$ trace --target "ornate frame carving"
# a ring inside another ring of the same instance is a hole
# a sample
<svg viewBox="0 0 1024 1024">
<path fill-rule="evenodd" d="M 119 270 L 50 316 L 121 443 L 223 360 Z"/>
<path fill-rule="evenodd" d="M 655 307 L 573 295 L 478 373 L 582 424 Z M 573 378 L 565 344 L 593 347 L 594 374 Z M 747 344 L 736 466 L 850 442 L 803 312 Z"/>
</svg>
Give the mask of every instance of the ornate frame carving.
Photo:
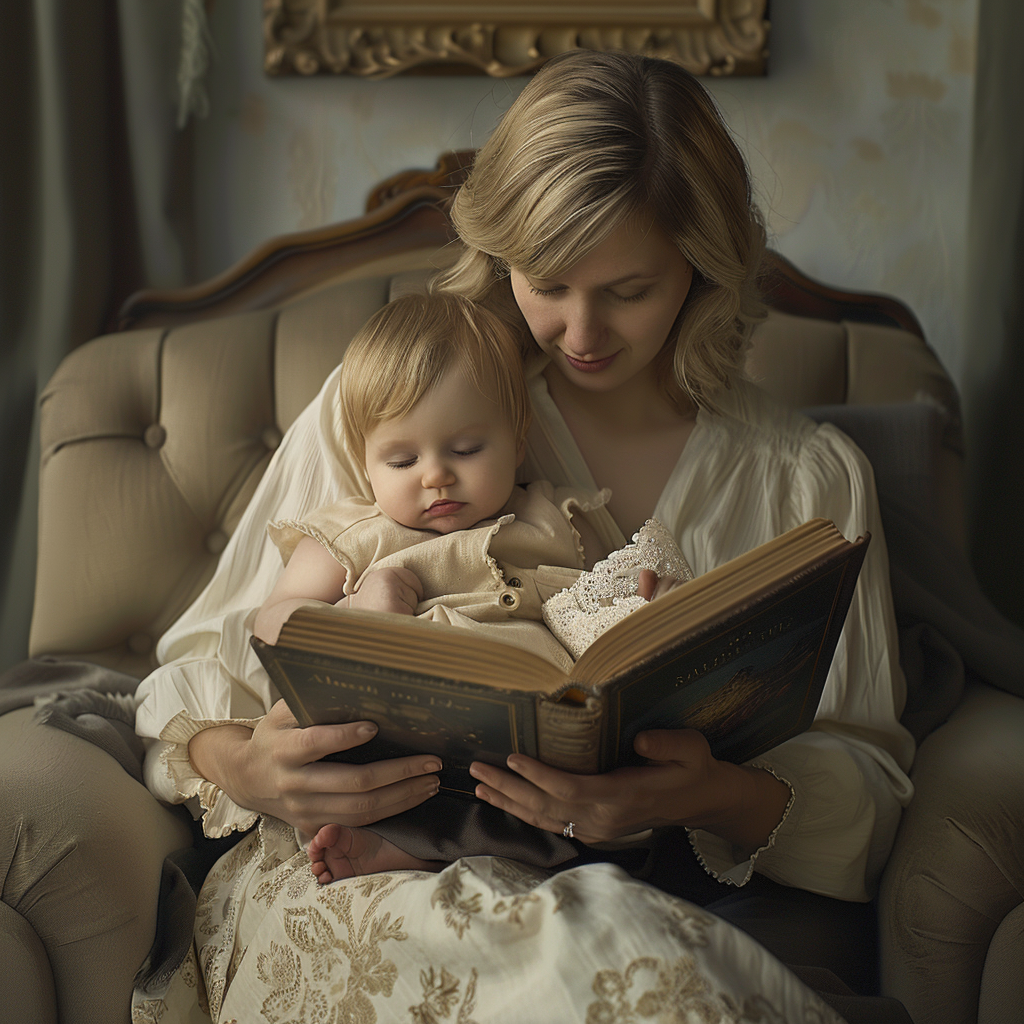
<svg viewBox="0 0 1024 1024">
<path fill-rule="evenodd" d="M 538 0 L 375 0 L 264 0 L 265 71 L 273 75 L 333 73 L 380 79 L 412 70 L 484 73 L 498 78 L 530 73 L 551 56 L 575 48 L 627 50 L 675 60 L 697 75 L 764 75 L 767 58 L 767 0 L 606 0 L 565 0 L 557 5 Z"/>
</svg>

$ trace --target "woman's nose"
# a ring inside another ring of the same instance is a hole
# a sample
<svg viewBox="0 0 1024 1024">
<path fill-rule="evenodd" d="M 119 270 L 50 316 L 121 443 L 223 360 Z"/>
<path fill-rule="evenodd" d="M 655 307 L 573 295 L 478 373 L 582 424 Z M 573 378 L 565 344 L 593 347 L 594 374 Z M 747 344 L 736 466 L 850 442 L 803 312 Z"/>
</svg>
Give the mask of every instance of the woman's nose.
<svg viewBox="0 0 1024 1024">
<path fill-rule="evenodd" d="M 605 326 L 599 312 L 591 302 L 579 301 L 569 306 L 565 311 L 564 334 L 564 346 L 573 356 L 584 357 L 600 349 L 605 333 Z"/>
<path fill-rule="evenodd" d="M 427 489 L 437 489 L 447 486 L 451 486 L 455 481 L 455 475 L 450 465 L 444 459 L 424 459 L 422 477 L 422 486 Z"/>
</svg>

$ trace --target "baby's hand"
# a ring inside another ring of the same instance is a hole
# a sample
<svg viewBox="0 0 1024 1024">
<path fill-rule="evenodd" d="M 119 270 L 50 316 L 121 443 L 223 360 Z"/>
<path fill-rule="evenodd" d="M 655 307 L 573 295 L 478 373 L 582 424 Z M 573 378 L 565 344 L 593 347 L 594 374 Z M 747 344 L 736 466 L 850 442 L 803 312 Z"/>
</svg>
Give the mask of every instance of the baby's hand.
<svg viewBox="0 0 1024 1024">
<path fill-rule="evenodd" d="M 646 600 L 651 601 L 663 596 L 685 582 L 670 576 L 660 577 L 653 571 L 649 569 L 642 569 L 638 579 L 638 595 Z"/>
<path fill-rule="evenodd" d="M 356 592 L 338 602 L 339 606 L 386 612 L 411 616 L 422 597 L 422 584 L 414 572 L 402 567 L 379 569 L 367 575 Z"/>
</svg>

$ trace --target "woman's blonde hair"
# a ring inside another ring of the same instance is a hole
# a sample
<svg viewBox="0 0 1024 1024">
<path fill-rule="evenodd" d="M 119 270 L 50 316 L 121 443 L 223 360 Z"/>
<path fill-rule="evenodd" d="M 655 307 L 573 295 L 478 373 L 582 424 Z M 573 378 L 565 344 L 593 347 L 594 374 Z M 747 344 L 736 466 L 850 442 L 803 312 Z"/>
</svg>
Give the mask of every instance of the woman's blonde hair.
<svg viewBox="0 0 1024 1024">
<path fill-rule="evenodd" d="M 532 414 L 517 337 L 507 324 L 488 310 L 457 294 L 424 295 L 410 294 L 390 302 L 369 319 L 352 340 L 344 356 L 339 381 L 342 428 L 351 450 L 361 460 L 365 460 L 365 435 L 377 425 L 408 414 L 418 401 L 453 369 L 461 369 L 475 386 L 498 405 L 519 442 L 525 439 Z"/>
<path fill-rule="evenodd" d="M 510 268 L 554 280 L 624 223 L 658 224 L 694 268 L 693 283 L 658 365 L 667 394 L 681 405 L 685 395 L 703 407 L 715 408 L 714 395 L 740 372 L 751 326 L 765 315 L 756 284 L 766 244 L 762 217 L 753 203 L 747 166 L 711 98 L 693 76 L 672 62 L 622 53 L 577 50 L 552 58 L 535 75 L 478 153 L 471 173 L 452 201 L 451 218 L 467 249 L 455 265 L 434 283 L 434 289 L 455 291 L 487 304 L 518 329 L 525 352 L 531 341 L 507 280 Z"/>
</svg>

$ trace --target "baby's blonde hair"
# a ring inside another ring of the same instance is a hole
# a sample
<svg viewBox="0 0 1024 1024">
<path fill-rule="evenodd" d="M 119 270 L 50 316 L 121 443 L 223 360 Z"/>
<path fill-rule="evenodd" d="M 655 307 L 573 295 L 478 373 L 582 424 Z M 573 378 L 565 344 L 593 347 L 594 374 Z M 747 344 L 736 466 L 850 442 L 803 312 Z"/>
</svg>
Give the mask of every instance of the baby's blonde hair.
<svg viewBox="0 0 1024 1024">
<path fill-rule="evenodd" d="M 434 285 L 486 303 L 519 332 L 522 346 L 533 344 L 506 280 L 511 268 L 545 279 L 556 278 L 625 223 L 660 226 L 695 270 L 691 288 L 658 366 L 665 391 L 677 404 L 686 396 L 701 406 L 715 408 L 715 394 L 740 372 L 751 326 L 765 315 L 756 283 L 765 250 L 764 222 L 752 199 L 747 167 L 712 99 L 696 79 L 675 63 L 623 53 L 577 50 L 552 58 L 535 75 L 478 153 L 471 173 L 454 198 L 450 215 L 467 251 Z"/>
<path fill-rule="evenodd" d="M 532 414 L 518 340 L 510 327 L 488 310 L 459 295 L 448 293 L 433 295 L 410 294 L 392 301 L 372 316 L 354 337 L 344 356 L 339 382 L 342 428 L 351 450 L 361 460 L 365 460 L 365 437 L 376 425 L 407 415 L 419 400 L 453 369 L 461 369 L 477 389 L 497 404 L 520 444 L 525 438 Z"/>
</svg>

